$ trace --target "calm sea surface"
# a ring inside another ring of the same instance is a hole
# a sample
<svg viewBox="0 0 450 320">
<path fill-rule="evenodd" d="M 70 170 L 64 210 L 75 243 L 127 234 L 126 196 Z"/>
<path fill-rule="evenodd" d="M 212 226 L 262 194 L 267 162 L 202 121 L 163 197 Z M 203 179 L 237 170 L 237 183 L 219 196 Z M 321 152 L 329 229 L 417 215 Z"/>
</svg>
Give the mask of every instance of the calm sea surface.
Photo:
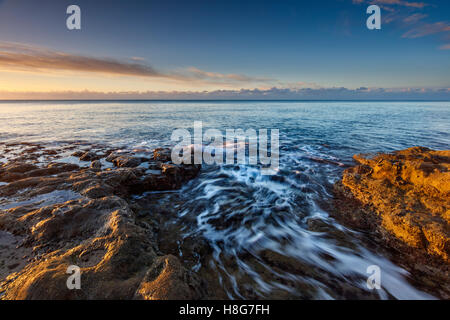
<svg viewBox="0 0 450 320">
<path fill-rule="evenodd" d="M 194 121 L 202 121 L 204 129 L 215 128 L 225 133 L 225 129 L 280 129 L 280 170 L 276 176 L 263 176 L 257 167 L 241 165 L 229 166 L 204 166 L 199 177 L 189 183 L 179 192 L 140 195 L 156 206 L 167 211 L 166 227 L 179 233 L 178 252 L 180 259 L 184 260 L 183 244 L 196 239 L 207 244 L 210 250 L 206 252 L 190 252 L 186 262 L 194 271 L 215 279 L 227 298 L 345 298 L 363 296 L 382 298 L 432 298 L 404 269 L 393 263 L 388 254 L 371 242 L 367 236 L 343 227 L 328 215 L 332 205 L 332 184 L 340 178 L 345 165 L 352 165 L 352 155 L 356 153 L 386 152 L 413 146 L 424 146 L 436 149 L 450 149 L 450 102 L 176 102 L 0 102 L 0 142 L 37 142 L 55 144 L 64 141 L 82 140 L 103 143 L 124 148 L 169 146 L 171 133 L 178 128 L 192 130 Z M 366 286 L 366 268 L 371 265 L 378 265 L 382 272 L 382 290 L 369 291 Z"/>
</svg>

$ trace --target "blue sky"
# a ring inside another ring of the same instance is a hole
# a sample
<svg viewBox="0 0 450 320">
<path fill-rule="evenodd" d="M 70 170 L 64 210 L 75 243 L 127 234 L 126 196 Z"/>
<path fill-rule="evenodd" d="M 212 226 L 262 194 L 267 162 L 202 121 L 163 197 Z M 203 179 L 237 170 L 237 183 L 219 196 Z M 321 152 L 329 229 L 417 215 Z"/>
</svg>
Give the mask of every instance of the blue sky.
<svg viewBox="0 0 450 320">
<path fill-rule="evenodd" d="M 438 91 L 434 96 L 446 99 L 450 97 L 450 1 L 425 1 L 390 0 L 371 1 L 361 0 L 309 1 L 127 1 L 2 0 L 0 4 L 0 92 L 8 98 L 19 92 L 46 92 L 89 91 L 101 93 L 110 92 L 196 92 L 224 90 L 234 91 L 258 89 L 263 91 L 276 89 L 303 90 L 316 90 L 318 95 L 326 89 L 345 88 L 351 91 L 361 87 L 370 89 L 382 98 L 386 91 L 428 93 Z M 66 9 L 69 4 L 79 4 L 82 15 L 82 30 L 70 31 L 65 27 Z M 381 6 L 382 30 L 368 30 L 366 26 L 366 9 L 372 2 Z M 39 65 L 43 55 L 50 62 Z M 61 61 L 60 52 L 67 56 L 67 61 Z M 17 55 L 25 53 L 22 59 L 16 59 Z M 12 54 L 17 61 L 11 62 Z M 115 64 L 108 70 L 112 60 Z"/>
</svg>

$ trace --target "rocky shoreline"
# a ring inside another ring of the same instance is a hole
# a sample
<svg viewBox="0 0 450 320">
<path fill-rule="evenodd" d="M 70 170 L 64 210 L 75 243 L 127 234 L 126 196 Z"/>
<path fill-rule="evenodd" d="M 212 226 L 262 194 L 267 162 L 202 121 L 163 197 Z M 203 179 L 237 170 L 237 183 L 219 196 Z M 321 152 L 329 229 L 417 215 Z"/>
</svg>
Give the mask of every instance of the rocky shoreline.
<svg viewBox="0 0 450 320">
<path fill-rule="evenodd" d="M 203 285 L 199 279 L 182 265 L 175 256 L 165 254 L 159 250 L 156 239 L 157 227 L 138 219 L 138 214 L 129 199 L 134 194 L 164 190 L 174 190 L 198 174 L 200 167 L 195 165 L 175 165 L 170 162 L 170 149 L 121 151 L 100 146 L 73 142 L 54 148 L 38 144 L 1 144 L 4 165 L 0 169 L 0 298 L 5 299 L 199 299 L 204 297 Z M 71 264 L 81 268 L 83 290 L 67 290 L 66 281 L 69 276 L 66 271 Z"/>
<path fill-rule="evenodd" d="M 389 154 L 365 155 L 355 155 L 354 160 L 359 164 L 344 171 L 342 180 L 335 184 L 335 218 L 351 227 L 368 231 L 370 236 L 392 250 L 394 260 L 412 273 L 416 279 L 429 284 L 443 298 L 450 299 L 450 159 L 450 151 L 436 151 L 421 147 L 413 147 Z"/>
<path fill-rule="evenodd" d="M 0 144 L 0 299 L 207 299 L 213 297 L 223 299 L 227 297 L 209 271 L 207 265 L 199 272 L 192 271 L 199 256 L 210 256 L 210 247 L 200 238 L 184 239 L 183 257 L 177 256 L 180 249 L 177 236 L 179 226 L 171 225 L 162 230 L 162 226 L 171 218 L 171 209 L 152 206 L 142 195 L 179 189 L 198 175 L 201 168 L 197 165 L 176 165 L 171 162 L 169 149 L 140 149 L 130 150 L 79 141 L 69 141 L 51 145 L 32 143 Z M 344 171 L 342 180 L 335 184 L 334 191 L 333 216 L 344 224 L 367 233 L 369 237 L 392 252 L 390 259 L 411 272 L 419 287 L 426 285 L 423 289 L 442 298 L 450 298 L 449 263 L 450 151 L 435 151 L 425 148 L 415 147 L 390 154 L 358 155 L 354 157 L 358 164 Z M 305 274 L 306 268 L 297 261 L 267 250 L 261 256 L 264 262 L 281 272 L 291 269 L 293 274 Z M 81 290 L 68 290 L 66 283 L 68 277 L 67 268 L 73 264 L 81 268 Z M 345 291 L 352 297 L 362 293 L 354 293 L 350 282 L 347 288 L 336 288 Z M 321 224 L 315 227 L 313 219 L 307 223 L 309 228 L 322 230 Z M 290 298 L 280 293 L 279 298 Z M 361 298 L 373 297 L 369 293 Z"/>
</svg>

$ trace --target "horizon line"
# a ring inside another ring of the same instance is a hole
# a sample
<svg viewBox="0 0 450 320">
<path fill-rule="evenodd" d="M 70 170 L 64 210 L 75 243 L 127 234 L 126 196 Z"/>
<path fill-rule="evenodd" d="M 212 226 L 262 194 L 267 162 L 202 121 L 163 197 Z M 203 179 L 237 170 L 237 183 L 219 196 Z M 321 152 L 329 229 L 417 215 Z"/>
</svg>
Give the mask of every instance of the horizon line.
<svg viewBox="0 0 450 320">
<path fill-rule="evenodd" d="M 255 102 L 265 102 L 269 101 L 278 102 L 450 102 L 450 99 L 0 99 L 0 103 L 9 102 L 128 102 L 126 101 L 135 102 L 159 102 L 157 101 L 166 102 L 188 101 L 197 102 L 204 102 L 237 101 L 246 102 L 244 101 Z"/>
</svg>

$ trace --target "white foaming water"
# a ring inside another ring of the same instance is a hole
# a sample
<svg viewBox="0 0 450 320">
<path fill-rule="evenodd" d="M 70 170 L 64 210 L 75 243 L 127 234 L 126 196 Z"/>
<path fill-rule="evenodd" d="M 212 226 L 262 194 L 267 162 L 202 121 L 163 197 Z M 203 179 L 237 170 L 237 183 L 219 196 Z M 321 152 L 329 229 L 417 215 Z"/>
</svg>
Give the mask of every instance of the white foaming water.
<svg viewBox="0 0 450 320">
<path fill-rule="evenodd" d="M 371 265 L 378 265 L 382 271 L 382 289 L 374 292 L 378 298 L 417 299 L 434 299 L 432 296 L 414 288 L 408 281 L 408 273 L 385 258 L 365 248 L 362 242 L 355 237 L 356 233 L 336 223 L 325 211 L 321 210 L 316 201 L 327 196 L 320 185 L 306 195 L 301 186 L 306 184 L 295 184 L 291 176 L 268 177 L 261 174 L 258 168 L 246 166 L 222 166 L 209 171 L 208 168 L 196 186 L 190 185 L 182 190 L 183 199 L 178 217 L 178 223 L 184 225 L 184 238 L 199 235 L 207 240 L 213 250 L 212 258 L 208 263 L 211 270 L 215 271 L 226 289 L 226 293 L 229 298 L 246 298 L 245 289 L 241 283 L 250 284 L 259 296 L 271 298 L 274 291 L 284 291 L 295 297 L 303 297 L 304 293 L 292 284 L 307 284 L 315 288 L 307 296 L 311 298 L 323 299 L 340 298 L 329 290 L 329 282 L 351 284 L 361 291 L 366 291 L 367 267 Z M 284 272 L 277 271 L 270 263 L 261 258 L 268 250 L 290 259 Z M 327 229 L 319 232 L 310 230 L 307 223 L 309 219 L 320 220 Z M 196 224 L 188 224 L 189 217 L 195 217 Z M 201 267 L 198 262 L 193 269 L 198 271 Z M 261 273 L 261 267 L 266 271 Z"/>
</svg>

